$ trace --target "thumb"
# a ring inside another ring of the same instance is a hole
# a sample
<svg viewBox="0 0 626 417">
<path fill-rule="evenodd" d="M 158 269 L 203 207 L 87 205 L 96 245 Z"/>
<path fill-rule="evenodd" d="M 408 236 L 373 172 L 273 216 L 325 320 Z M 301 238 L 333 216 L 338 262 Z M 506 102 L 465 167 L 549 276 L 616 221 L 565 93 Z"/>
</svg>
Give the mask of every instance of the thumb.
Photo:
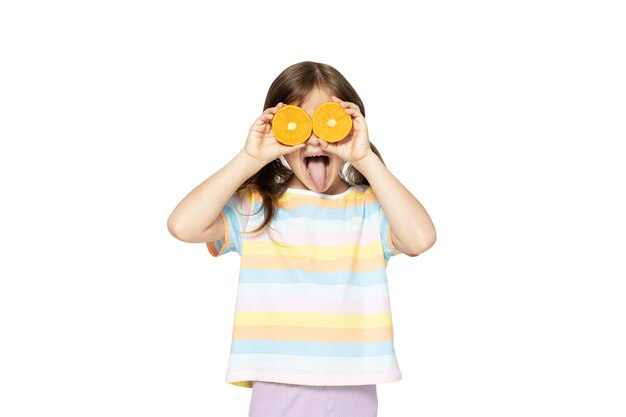
<svg viewBox="0 0 626 417">
<path fill-rule="evenodd" d="M 322 139 L 318 138 L 320 145 L 321 149 L 330 153 L 338 155 L 336 149 L 336 145 L 332 145 L 328 142 Z"/>
<path fill-rule="evenodd" d="M 284 148 L 286 152 L 283 153 L 283 155 L 291 153 L 296 151 L 306 146 L 305 142 L 300 144 L 291 146 L 284 146 Z"/>
</svg>

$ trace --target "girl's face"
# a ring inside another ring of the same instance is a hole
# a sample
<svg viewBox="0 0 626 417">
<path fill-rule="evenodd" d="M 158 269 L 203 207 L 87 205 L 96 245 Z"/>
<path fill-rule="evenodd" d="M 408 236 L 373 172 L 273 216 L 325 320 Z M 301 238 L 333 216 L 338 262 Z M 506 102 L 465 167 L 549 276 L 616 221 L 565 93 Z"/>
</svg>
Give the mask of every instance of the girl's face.
<svg viewBox="0 0 626 417">
<path fill-rule="evenodd" d="M 346 190 L 349 186 L 339 176 L 344 162 L 341 158 L 328 152 L 322 151 L 319 138 L 312 132 L 304 147 L 299 150 L 283 156 L 294 173 L 289 183 L 290 188 L 309 189 L 316 192 L 330 194 L 338 194 Z M 332 101 L 333 92 L 314 88 L 304 102 L 299 106 L 312 118 L 316 108 L 323 103 Z M 310 154 L 326 156 L 321 158 L 304 158 Z"/>
</svg>

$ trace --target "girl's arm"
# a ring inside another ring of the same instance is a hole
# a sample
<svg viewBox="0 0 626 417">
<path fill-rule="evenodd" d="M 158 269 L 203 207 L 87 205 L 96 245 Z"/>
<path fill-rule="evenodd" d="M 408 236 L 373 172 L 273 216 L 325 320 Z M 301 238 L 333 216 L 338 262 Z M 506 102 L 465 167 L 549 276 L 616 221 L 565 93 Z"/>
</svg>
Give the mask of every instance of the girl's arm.
<svg viewBox="0 0 626 417">
<path fill-rule="evenodd" d="M 242 150 L 227 164 L 188 193 L 172 212 L 167 221 L 168 230 L 173 236 L 182 241 L 194 243 L 217 240 L 223 237 L 224 230 L 217 227 L 213 229 L 212 225 L 222 224 L 219 215 L 225 205 L 241 184 L 265 166 Z M 213 234 L 220 234 L 223 236 L 213 236 Z"/>
<path fill-rule="evenodd" d="M 363 158 L 351 164 L 366 177 L 385 213 L 390 223 L 391 233 L 394 244 L 409 251 L 413 254 L 418 254 L 427 250 L 436 242 L 436 231 L 428 213 L 418 200 L 404 187 L 400 181 L 393 176 L 377 155 L 372 152 Z"/>
<path fill-rule="evenodd" d="M 362 174 L 366 177 L 383 210 L 389 221 L 392 241 L 395 246 L 411 252 L 412 255 L 416 255 L 430 248 L 436 240 L 435 228 L 427 212 L 420 203 L 390 172 L 375 153 L 371 149 L 366 121 L 357 104 L 343 101 L 334 95 L 333 101 L 339 102 L 346 112 L 353 117 L 353 127 L 351 133 L 347 138 L 335 143 L 329 143 L 320 139 L 322 149 L 340 156 L 344 161 L 348 161 Z"/>
<path fill-rule="evenodd" d="M 271 121 L 274 115 L 280 108 L 284 107 L 284 103 L 279 102 L 277 106 L 268 108 L 255 121 L 250 129 L 244 148 L 226 165 L 191 191 L 176 207 L 169 217 L 167 223 L 169 232 L 178 239 L 190 243 L 212 242 L 222 239 L 224 235 L 223 223 L 218 216 L 238 188 L 243 183 L 272 161 L 284 155 L 301 149 L 305 144 L 286 146 L 275 139 L 271 130 Z"/>
</svg>

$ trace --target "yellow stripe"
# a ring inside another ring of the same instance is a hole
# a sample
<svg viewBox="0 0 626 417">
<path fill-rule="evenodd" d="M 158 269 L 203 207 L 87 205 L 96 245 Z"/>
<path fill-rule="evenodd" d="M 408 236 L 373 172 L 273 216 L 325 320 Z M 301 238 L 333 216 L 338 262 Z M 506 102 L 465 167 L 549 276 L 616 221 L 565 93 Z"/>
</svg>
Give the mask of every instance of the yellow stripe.
<svg viewBox="0 0 626 417">
<path fill-rule="evenodd" d="M 393 331 L 392 326 L 379 327 L 373 328 L 350 328 L 308 327 L 280 326 L 234 326 L 233 331 L 232 338 L 238 340 L 284 340 L 318 342 L 353 343 L 364 342 L 376 342 L 389 340 L 393 339 Z"/>
<path fill-rule="evenodd" d="M 359 206 L 371 204 L 378 201 L 371 187 L 367 187 L 363 192 L 359 192 L 355 187 L 351 193 L 340 199 L 325 199 L 305 194 L 297 194 L 285 193 L 279 198 L 278 203 L 281 208 L 292 210 L 304 205 L 321 207 L 326 208 L 344 208 L 348 209 Z"/>
<path fill-rule="evenodd" d="M 348 256 L 341 258 L 320 262 L 318 259 L 289 256 L 276 257 L 272 256 L 245 256 L 241 258 L 240 269 L 274 269 L 278 270 L 289 269 L 300 269 L 305 271 L 318 272 L 335 272 L 339 270 L 350 270 L 354 272 L 367 272 L 385 268 L 386 266 L 383 256 L 377 254 L 377 256 L 365 259 L 356 260 Z M 244 254 L 246 246 L 244 244 Z"/>
<path fill-rule="evenodd" d="M 324 313 L 290 312 L 236 312 L 233 326 L 297 326 L 318 327 L 341 328 L 373 328 L 378 327 L 391 326 L 391 312 L 371 314 L 344 314 Z"/>
<path fill-rule="evenodd" d="M 382 247 L 379 240 L 365 245 L 352 243 L 338 246 L 323 246 L 310 244 L 298 245 L 294 245 L 284 244 L 280 242 L 267 242 L 247 240 L 244 245 L 243 255 L 254 256 L 288 256 L 314 258 L 320 260 L 328 260 L 349 257 L 360 259 L 370 258 L 382 254 Z"/>
</svg>

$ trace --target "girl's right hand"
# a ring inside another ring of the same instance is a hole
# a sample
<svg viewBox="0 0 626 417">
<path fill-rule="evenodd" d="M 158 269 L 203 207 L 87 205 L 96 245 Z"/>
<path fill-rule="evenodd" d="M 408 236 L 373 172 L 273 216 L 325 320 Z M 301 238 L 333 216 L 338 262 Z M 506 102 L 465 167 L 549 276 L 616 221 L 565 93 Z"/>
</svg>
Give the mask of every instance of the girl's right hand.
<svg viewBox="0 0 626 417">
<path fill-rule="evenodd" d="M 244 148 L 244 152 L 251 157 L 257 160 L 265 165 L 286 154 L 288 154 L 306 146 L 305 143 L 292 146 L 288 146 L 281 143 L 273 136 L 271 120 L 276 112 L 285 105 L 281 102 L 275 107 L 271 107 L 265 110 L 261 115 L 254 123 L 251 128 Z"/>
</svg>

